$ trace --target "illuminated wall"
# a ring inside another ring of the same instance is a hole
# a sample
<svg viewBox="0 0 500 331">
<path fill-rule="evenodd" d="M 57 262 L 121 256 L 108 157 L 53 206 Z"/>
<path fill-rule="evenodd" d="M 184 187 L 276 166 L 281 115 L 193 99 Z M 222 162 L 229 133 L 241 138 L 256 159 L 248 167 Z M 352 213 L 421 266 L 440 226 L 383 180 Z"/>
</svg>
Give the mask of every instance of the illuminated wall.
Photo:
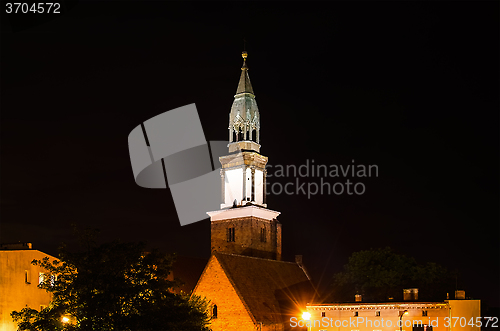
<svg viewBox="0 0 500 331">
<path fill-rule="evenodd" d="M 218 313 L 216 318 L 214 317 L 211 322 L 211 328 L 215 331 L 228 331 L 255 330 L 256 326 L 250 314 L 221 266 L 218 260 L 212 255 L 194 291 L 195 294 L 209 299 L 212 305 L 216 305 Z"/>
<path fill-rule="evenodd" d="M 311 331 L 327 330 L 344 331 L 447 331 L 455 330 L 466 331 L 479 331 L 480 327 L 468 323 L 472 322 L 477 323 L 476 317 L 480 317 L 480 300 L 447 300 L 443 302 L 416 302 L 382 303 L 378 304 L 368 303 L 362 303 L 311 305 L 307 306 L 307 310 L 311 315 L 308 326 L 306 321 L 299 318 L 291 322 L 300 325 L 306 324 Z"/>
<path fill-rule="evenodd" d="M 31 261 L 35 259 L 40 260 L 48 256 L 51 261 L 55 258 L 37 250 L 27 249 L 25 250 L 0 250 L 0 331 L 17 331 L 17 326 L 12 320 L 10 313 L 14 310 L 18 311 L 25 307 L 29 307 L 38 310 L 43 306 L 48 306 L 51 300 L 51 294 L 43 290 L 38 288 L 40 274 L 46 272 L 41 267 L 32 265 Z"/>
</svg>

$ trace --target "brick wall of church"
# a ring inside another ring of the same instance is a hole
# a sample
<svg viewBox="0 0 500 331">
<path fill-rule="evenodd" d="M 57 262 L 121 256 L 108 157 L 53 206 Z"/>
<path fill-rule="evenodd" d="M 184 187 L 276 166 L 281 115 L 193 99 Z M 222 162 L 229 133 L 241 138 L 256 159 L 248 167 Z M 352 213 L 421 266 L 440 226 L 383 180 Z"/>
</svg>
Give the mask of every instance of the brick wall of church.
<svg viewBox="0 0 500 331">
<path fill-rule="evenodd" d="M 252 216 L 216 221 L 211 222 L 211 248 L 212 252 L 219 252 L 271 259 L 281 260 L 281 224 L 277 221 L 270 221 Z M 234 241 L 228 241 L 228 228 L 234 228 Z M 262 241 L 262 229 L 264 229 L 265 237 L 265 241 Z"/>
<path fill-rule="evenodd" d="M 194 291 L 195 294 L 211 300 L 211 303 L 217 305 L 217 318 L 212 319 L 211 327 L 213 331 L 227 331 L 256 330 L 256 326 L 246 308 L 240 299 L 216 258 L 212 256 L 205 270 Z"/>
</svg>

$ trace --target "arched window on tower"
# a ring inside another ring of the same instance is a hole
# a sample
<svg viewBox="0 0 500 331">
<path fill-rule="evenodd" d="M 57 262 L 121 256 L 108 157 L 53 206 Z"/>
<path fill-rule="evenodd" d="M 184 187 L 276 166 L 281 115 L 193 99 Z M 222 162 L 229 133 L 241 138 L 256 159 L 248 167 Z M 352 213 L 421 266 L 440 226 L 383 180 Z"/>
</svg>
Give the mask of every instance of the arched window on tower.
<svg viewBox="0 0 500 331">
<path fill-rule="evenodd" d="M 266 230 L 264 225 L 261 229 L 260 236 L 260 241 L 265 243 L 266 242 L 267 242 L 266 234 Z"/>
<path fill-rule="evenodd" d="M 217 309 L 217 305 L 214 304 L 212 308 L 212 318 L 215 319 L 218 317 L 217 312 L 218 314 Z"/>
</svg>

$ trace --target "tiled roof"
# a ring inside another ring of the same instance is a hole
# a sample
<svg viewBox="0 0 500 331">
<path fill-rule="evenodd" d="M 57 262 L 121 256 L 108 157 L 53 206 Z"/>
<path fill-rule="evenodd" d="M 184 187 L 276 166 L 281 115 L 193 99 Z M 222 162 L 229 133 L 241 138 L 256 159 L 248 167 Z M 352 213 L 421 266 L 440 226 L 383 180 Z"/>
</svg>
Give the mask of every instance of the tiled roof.
<svg viewBox="0 0 500 331">
<path fill-rule="evenodd" d="M 214 253 L 215 257 L 219 262 L 236 290 L 254 318 L 256 322 L 262 322 L 263 324 L 282 323 L 294 316 L 300 316 L 301 311 L 305 309 L 305 305 L 312 300 L 314 292 L 313 286 L 302 269 L 296 263 L 271 260 L 230 254 Z"/>
</svg>

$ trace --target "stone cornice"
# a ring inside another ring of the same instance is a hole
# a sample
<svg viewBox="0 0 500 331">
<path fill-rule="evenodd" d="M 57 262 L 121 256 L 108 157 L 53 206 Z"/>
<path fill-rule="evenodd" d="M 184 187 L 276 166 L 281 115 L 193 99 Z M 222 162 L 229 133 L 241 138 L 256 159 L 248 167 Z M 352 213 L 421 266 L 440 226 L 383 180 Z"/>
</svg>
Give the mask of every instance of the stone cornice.
<svg viewBox="0 0 500 331">
<path fill-rule="evenodd" d="M 235 208 L 231 208 L 208 212 L 207 213 L 210 217 L 212 221 L 226 220 L 231 219 L 251 216 L 261 218 L 267 220 L 272 220 L 276 218 L 280 215 L 280 212 L 274 211 L 269 209 L 256 206 L 252 205 L 253 206 L 248 206 Z"/>
</svg>

